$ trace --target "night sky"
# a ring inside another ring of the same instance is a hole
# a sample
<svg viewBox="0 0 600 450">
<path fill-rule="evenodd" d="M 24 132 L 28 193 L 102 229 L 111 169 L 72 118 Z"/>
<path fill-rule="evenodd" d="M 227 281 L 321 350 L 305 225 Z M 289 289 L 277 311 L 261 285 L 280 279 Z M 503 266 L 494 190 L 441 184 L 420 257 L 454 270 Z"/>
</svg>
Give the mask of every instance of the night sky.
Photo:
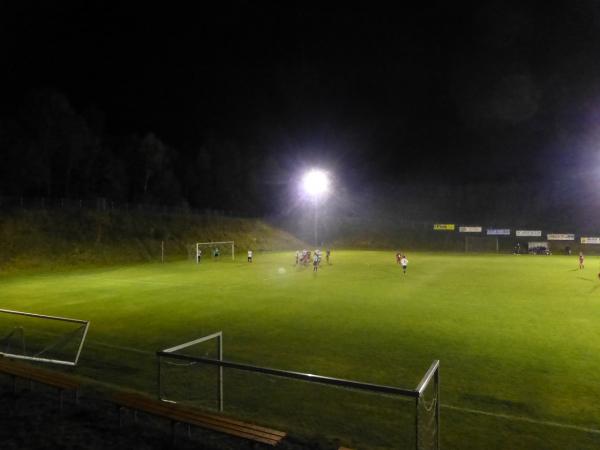
<svg viewBox="0 0 600 450">
<path fill-rule="evenodd" d="M 133 6 L 104 2 L 20 4 L 1 6 L 3 73 L 1 114 L 6 118 L 16 113 L 25 95 L 33 89 L 50 88 L 62 92 L 79 112 L 92 106 L 103 113 L 107 132 L 115 136 L 151 132 L 178 150 L 183 159 L 192 156 L 198 144 L 212 138 L 236 140 L 243 149 L 265 160 L 274 156 L 282 166 L 320 163 L 355 178 L 393 181 L 429 180 L 447 183 L 492 182 L 589 175 L 590 163 L 599 164 L 597 139 L 600 135 L 600 3 L 592 1 L 538 2 L 428 2 L 420 6 L 325 6 L 319 3 L 259 2 L 229 1 L 217 4 L 149 3 Z"/>
</svg>

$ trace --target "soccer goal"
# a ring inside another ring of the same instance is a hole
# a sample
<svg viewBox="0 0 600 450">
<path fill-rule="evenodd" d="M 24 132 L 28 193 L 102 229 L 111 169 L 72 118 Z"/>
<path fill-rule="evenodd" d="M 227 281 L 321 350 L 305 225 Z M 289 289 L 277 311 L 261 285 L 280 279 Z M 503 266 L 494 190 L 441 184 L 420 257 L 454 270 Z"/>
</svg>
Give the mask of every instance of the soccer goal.
<svg viewBox="0 0 600 450">
<path fill-rule="evenodd" d="M 80 357 L 90 324 L 90 321 L 10 310 L 0 309 L 0 355 L 11 358 L 46 363 L 72 366 L 76 366 Z"/>
<path fill-rule="evenodd" d="M 219 242 L 200 242 L 196 243 L 196 264 L 200 263 L 202 259 L 209 258 L 215 258 L 226 257 L 230 255 L 232 260 L 236 259 L 235 258 L 235 246 L 234 241 L 223 241 Z"/>
<path fill-rule="evenodd" d="M 223 354 L 223 332 L 218 332 L 157 352 L 158 366 L 158 396 L 162 401 L 180 403 L 202 408 L 221 411 L 261 423 L 283 426 L 301 421 L 306 425 L 310 424 L 319 431 L 342 440 L 365 439 L 364 444 L 374 445 L 378 448 L 411 448 L 417 450 L 440 450 L 440 382 L 439 361 L 434 360 L 415 389 L 368 383 L 293 371 L 277 369 L 224 359 Z M 352 427 L 348 428 L 348 420 L 355 421 Z M 366 415 L 376 418 L 370 423 Z M 224 389 L 228 404 L 224 405 Z M 379 429 L 374 433 L 371 426 Z"/>
<path fill-rule="evenodd" d="M 494 236 L 465 236 L 465 252 L 499 252 L 499 241 L 498 237 Z"/>
</svg>

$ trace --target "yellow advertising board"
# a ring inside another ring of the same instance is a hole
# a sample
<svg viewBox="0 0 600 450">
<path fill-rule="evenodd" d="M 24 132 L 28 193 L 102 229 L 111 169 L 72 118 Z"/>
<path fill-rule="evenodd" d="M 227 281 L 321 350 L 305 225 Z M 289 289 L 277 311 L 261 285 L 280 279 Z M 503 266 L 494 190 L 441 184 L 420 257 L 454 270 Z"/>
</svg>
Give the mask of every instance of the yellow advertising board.
<svg viewBox="0 0 600 450">
<path fill-rule="evenodd" d="M 454 231 L 455 229 L 455 224 L 434 224 L 433 228 L 434 230 L 443 231 Z"/>
</svg>

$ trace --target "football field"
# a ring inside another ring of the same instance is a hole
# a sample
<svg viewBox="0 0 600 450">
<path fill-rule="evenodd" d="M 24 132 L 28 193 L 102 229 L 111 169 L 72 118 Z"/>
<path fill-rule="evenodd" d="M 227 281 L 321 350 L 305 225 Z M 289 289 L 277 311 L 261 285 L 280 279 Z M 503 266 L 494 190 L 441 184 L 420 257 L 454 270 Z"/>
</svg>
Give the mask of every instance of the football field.
<svg viewBox="0 0 600 450">
<path fill-rule="evenodd" d="M 435 358 L 441 362 L 441 442 L 444 449 L 590 449 L 600 447 L 600 266 L 598 257 L 587 257 L 585 270 L 578 270 L 577 256 L 484 255 L 408 253 L 408 273 L 404 276 L 392 252 L 360 251 L 333 251 L 331 261 L 314 274 L 311 267 L 294 267 L 294 253 L 256 254 L 252 265 L 241 257 L 236 260 L 152 264 L 51 273 L 3 276 L 0 280 L 0 308 L 91 320 L 90 332 L 76 372 L 108 385 L 132 388 L 156 395 L 156 351 L 219 331 L 224 333 L 224 359 L 263 366 L 413 389 Z M 225 373 L 225 410 L 301 435 L 321 437 L 361 448 L 391 448 L 409 443 L 412 424 L 408 402 L 298 383 L 283 383 Z"/>
</svg>

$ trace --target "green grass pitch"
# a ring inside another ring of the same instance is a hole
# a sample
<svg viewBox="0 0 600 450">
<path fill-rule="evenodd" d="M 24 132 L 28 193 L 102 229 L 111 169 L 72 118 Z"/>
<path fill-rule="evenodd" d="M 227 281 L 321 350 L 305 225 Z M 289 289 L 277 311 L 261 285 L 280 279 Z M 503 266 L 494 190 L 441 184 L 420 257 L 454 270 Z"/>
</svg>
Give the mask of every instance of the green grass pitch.
<svg viewBox="0 0 600 450">
<path fill-rule="evenodd" d="M 391 252 L 340 251 L 332 253 L 332 262 L 314 275 L 311 268 L 294 268 L 294 253 L 258 254 L 251 265 L 241 258 L 236 261 L 203 262 L 198 266 L 190 261 L 27 275 L 11 275 L 0 278 L 0 308 L 92 320 L 89 335 L 77 372 L 108 384 L 156 393 L 156 362 L 153 352 L 221 330 L 224 334 L 225 358 L 264 366 L 410 388 L 414 388 L 433 360 L 441 360 L 442 449 L 592 449 L 600 446 L 600 372 L 600 287 L 598 259 L 588 258 L 586 268 L 579 271 L 576 256 L 409 254 L 408 274 L 403 275 Z M 393 399 L 346 392 L 332 388 L 312 388 L 306 384 L 225 373 L 225 406 L 229 411 L 299 433 L 327 437 L 344 436 L 342 443 L 368 448 L 390 448 L 410 444 L 410 403 Z"/>
</svg>

